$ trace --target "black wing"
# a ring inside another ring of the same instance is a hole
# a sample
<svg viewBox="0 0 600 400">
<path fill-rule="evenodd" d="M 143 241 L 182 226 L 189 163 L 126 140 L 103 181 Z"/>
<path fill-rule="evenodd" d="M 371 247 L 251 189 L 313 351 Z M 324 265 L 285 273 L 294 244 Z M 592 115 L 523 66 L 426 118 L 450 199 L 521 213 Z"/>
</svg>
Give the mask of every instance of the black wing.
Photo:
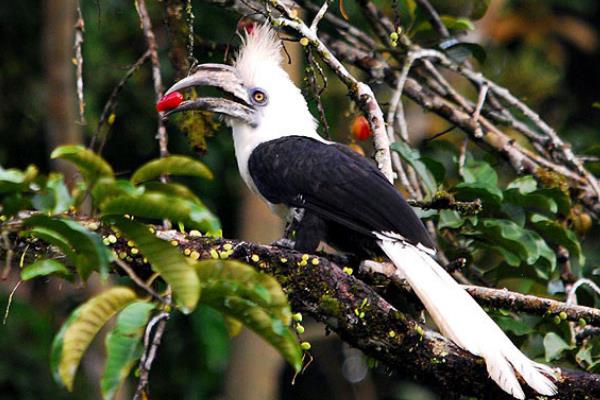
<svg viewBox="0 0 600 400">
<path fill-rule="evenodd" d="M 408 241 L 414 244 L 420 243 L 427 247 L 434 248 L 434 244 L 421 221 L 400 194 L 378 169 L 367 160 L 344 146 L 335 144 L 326 144 L 313 139 L 299 136 L 290 136 L 260 144 L 252 153 L 249 159 L 249 172 L 259 192 L 270 202 L 276 204 L 282 203 L 290 206 L 306 208 L 326 219 L 332 220 L 358 232 L 370 235 L 374 232 L 393 232 L 401 235 Z"/>
</svg>

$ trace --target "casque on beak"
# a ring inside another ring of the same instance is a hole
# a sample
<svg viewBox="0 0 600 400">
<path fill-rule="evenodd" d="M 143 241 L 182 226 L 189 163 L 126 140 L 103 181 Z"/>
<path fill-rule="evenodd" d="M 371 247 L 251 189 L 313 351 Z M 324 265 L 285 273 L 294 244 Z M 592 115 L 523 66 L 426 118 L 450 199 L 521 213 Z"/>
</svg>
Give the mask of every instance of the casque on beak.
<svg viewBox="0 0 600 400">
<path fill-rule="evenodd" d="M 179 91 L 197 86 L 211 86 L 220 89 L 233 97 L 233 101 L 225 98 L 209 97 L 201 97 L 191 100 L 184 101 L 176 107 L 165 113 L 164 118 L 168 118 L 171 115 L 180 112 L 192 110 L 200 110 L 222 114 L 235 119 L 240 119 L 251 125 L 256 125 L 256 120 L 255 111 L 250 106 L 249 95 L 236 71 L 233 67 L 221 64 L 203 64 L 198 66 L 192 74 L 176 83 L 165 92 L 165 96 L 177 91 Z"/>
</svg>

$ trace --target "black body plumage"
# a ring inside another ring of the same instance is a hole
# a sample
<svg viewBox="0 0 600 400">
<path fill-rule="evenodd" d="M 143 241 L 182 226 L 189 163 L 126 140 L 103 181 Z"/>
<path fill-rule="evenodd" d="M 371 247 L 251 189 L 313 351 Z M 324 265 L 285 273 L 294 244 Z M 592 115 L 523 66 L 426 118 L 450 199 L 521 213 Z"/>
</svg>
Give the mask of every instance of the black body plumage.
<svg viewBox="0 0 600 400">
<path fill-rule="evenodd" d="M 271 203 L 304 209 L 303 218 L 296 228 L 296 249 L 303 251 L 313 251 L 322 240 L 343 251 L 359 254 L 380 254 L 373 232 L 392 232 L 401 236 L 408 242 L 434 249 L 434 244 L 421 221 L 396 189 L 375 166 L 366 159 L 341 144 L 327 144 L 314 139 L 300 136 L 289 136 L 259 144 L 252 152 L 248 162 L 249 173 L 260 194 Z"/>
</svg>

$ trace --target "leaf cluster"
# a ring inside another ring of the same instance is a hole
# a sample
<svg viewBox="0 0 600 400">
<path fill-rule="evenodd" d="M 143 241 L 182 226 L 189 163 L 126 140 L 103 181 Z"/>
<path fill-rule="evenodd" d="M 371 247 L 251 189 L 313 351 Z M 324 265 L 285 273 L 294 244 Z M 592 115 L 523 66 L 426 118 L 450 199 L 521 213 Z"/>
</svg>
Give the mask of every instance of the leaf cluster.
<svg viewBox="0 0 600 400">
<path fill-rule="evenodd" d="M 62 146 L 53 152 L 52 157 L 68 161 L 76 165 L 83 179 L 72 191 L 68 189 L 62 176 L 54 174 L 47 178 L 39 176 L 35 167 L 29 167 L 26 171 L 0 170 L 0 190 L 3 218 L 9 224 L 20 211 L 34 208 L 20 226 L 20 234 L 33 241 L 41 240 L 57 248 L 65 259 L 40 258 L 27 265 L 22 265 L 21 278 L 25 280 L 53 276 L 73 281 L 80 279 L 85 282 L 95 271 L 106 280 L 113 261 L 128 262 L 135 256 L 151 266 L 153 274 L 148 281 L 140 284 L 140 276 L 131 276 L 133 285 L 111 287 L 83 303 L 73 311 L 55 338 L 52 350 L 51 364 L 56 380 L 71 391 L 77 369 L 88 346 L 106 323 L 116 316 L 116 323 L 106 336 L 107 363 L 100 384 L 104 398 L 114 398 L 119 388 L 143 354 L 142 338 L 150 320 L 172 312 L 171 295 L 176 309 L 185 314 L 193 312 L 201 302 L 221 312 L 230 326 L 248 326 L 273 345 L 297 371 L 301 368 L 302 351 L 290 327 L 291 313 L 285 294 L 276 280 L 242 263 L 228 260 L 198 261 L 198 257 L 182 253 L 170 243 L 157 237 L 154 230 L 146 223 L 169 221 L 178 225 L 182 230 L 191 229 L 201 234 L 220 235 L 220 221 L 189 188 L 183 185 L 166 181 L 165 176 L 184 175 L 207 179 L 213 179 L 211 171 L 199 161 L 183 156 L 172 156 L 148 162 L 133 173 L 130 179 L 117 178 L 111 166 L 100 156 L 81 146 Z M 84 201 L 90 201 L 94 212 L 99 213 L 102 223 L 113 233 L 101 235 L 99 227 L 79 223 L 76 212 Z M 111 247 L 120 238 L 127 241 L 129 254 L 116 254 Z"/>
</svg>

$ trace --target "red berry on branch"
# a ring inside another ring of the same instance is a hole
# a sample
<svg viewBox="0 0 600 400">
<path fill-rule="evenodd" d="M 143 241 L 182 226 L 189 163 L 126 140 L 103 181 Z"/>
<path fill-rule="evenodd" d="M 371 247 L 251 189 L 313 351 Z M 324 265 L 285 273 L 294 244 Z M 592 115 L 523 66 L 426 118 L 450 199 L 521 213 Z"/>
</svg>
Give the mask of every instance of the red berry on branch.
<svg viewBox="0 0 600 400">
<path fill-rule="evenodd" d="M 184 96 L 179 92 L 176 91 L 162 97 L 157 103 L 156 106 L 156 110 L 159 112 L 167 111 L 175 108 L 181 104 L 184 100 Z"/>
<path fill-rule="evenodd" d="M 372 135 L 371 129 L 367 120 L 363 115 L 358 115 L 354 120 L 351 128 L 352 134 L 355 139 L 363 141 L 369 139 Z"/>
</svg>

